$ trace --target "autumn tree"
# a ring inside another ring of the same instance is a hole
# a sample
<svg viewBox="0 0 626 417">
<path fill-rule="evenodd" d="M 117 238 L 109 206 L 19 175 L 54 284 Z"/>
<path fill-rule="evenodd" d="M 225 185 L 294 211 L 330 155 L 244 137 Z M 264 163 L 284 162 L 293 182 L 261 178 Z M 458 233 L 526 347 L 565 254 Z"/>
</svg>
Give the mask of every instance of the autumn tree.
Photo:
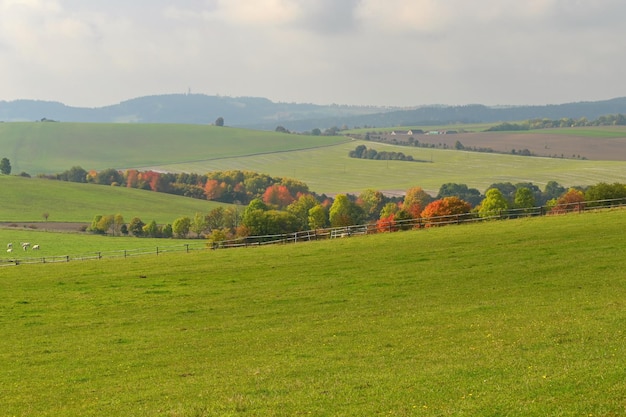
<svg viewBox="0 0 626 417">
<path fill-rule="evenodd" d="M 293 202 L 294 198 L 291 194 L 286 186 L 278 184 L 275 184 L 268 187 L 264 193 L 262 198 L 264 203 L 269 206 L 272 206 L 276 208 L 283 208 L 287 206 Z"/>
<path fill-rule="evenodd" d="M 464 201 L 457 197 L 453 196 L 454 197 L 444 197 L 446 198 L 436 200 L 428 204 L 422 212 L 420 217 L 427 219 L 429 223 L 426 225 L 430 227 L 434 223 L 448 222 L 451 220 L 446 216 L 462 215 L 470 212 L 471 206 L 468 202 Z"/>
<path fill-rule="evenodd" d="M 584 209 L 584 205 L 585 199 L 583 192 L 574 188 L 570 188 L 569 190 L 556 200 L 555 204 L 550 213 L 560 214 L 574 211 L 578 211 Z"/>
<path fill-rule="evenodd" d="M 491 188 L 486 192 L 485 197 L 479 207 L 478 212 L 480 217 L 486 218 L 487 217 L 498 216 L 500 215 L 509 208 L 509 204 L 508 200 L 504 197 L 499 189 L 495 188 Z"/>
<path fill-rule="evenodd" d="M 221 182 L 216 179 L 210 179 L 206 181 L 204 188 L 205 195 L 207 200 L 212 200 L 219 201 L 225 191 L 226 186 L 225 183 Z"/>
<path fill-rule="evenodd" d="M 420 187 L 415 187 L 408 189 L 403 200 L 402 209 L 410 213 L 412 218 L 419 218 L 421 212 L 429 203 L 433 201 L 432 197 Z"/>
</svg>

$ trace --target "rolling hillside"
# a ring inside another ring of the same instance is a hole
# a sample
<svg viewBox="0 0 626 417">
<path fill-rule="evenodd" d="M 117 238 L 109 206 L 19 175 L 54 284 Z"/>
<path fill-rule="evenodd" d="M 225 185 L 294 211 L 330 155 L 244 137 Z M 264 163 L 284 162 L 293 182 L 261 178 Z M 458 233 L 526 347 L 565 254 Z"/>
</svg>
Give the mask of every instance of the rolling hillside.
<svg viewBox="0 0 626 417">
<path fill-rule="evenodd" d="M 147 223 L 154 219 L 158 224 L 172 223 L 176 218 L 184 216 L 192 217 L 197 212 L 206 213 L 216 207 L 224 204 L 160 193 L 135 189 L 74 183 L 33 178 L 25 178 L 13 176 L 0 176 L 0 189 L 2 193 L 2 204 L 0 204 L 0 222 L 43 222 L 38 228 L 46 228 L 43 213 L 49 214 L 48 222 L 91 222 L 96 215 L 110 215 L 121 214 L 128 223 L 135 215 Z"/>
<path fill-rule="evenodd" d="M 3 413 L 7 415 L 67 416 L 291 416 L 300 415 L 383 416 L 616 416 L 624 414 L 626 352 L 623 236 L 626 210 L 475 224 L 300 244 L 145 256 L 135 258 L 2 267 L 0 310 L 0 381 Z"/>
</svg>

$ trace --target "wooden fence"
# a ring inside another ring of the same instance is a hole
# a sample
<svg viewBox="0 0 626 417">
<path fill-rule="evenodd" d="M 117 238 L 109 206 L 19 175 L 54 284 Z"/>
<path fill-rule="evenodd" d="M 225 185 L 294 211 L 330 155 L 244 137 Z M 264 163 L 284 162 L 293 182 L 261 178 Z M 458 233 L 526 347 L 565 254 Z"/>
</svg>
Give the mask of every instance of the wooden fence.
<svg viewBox="0 0 626 417">
<path fill-rule="evenodd" d="M 350 237 L 377 233 L 419 229 L 429 227 L 477 222 L 492 220 L 500 220 L 549 215 L 557 215 L 563 213 L 581 213 L 592 210 L 622 207 L 626 206 L 626 198 L 622 198 L 565 204 L 555 207 L 542 206 L 522 209 L 513 209 L 497 211 L 487 216 L 481 217 L 476 213 L 467 213 L 455 215 L 414 219 L 392 222 L 382 228 L 375 223 L 304 231 L 282 234 L 243 237 L 224 241 L 209 243 L 205 240 L 197 242 L 176 245 L 124 250 L 96 252 L 74 255 L 39 257 L 10 258 L 0 261 L 0 267 L 24 264 L 51 263 L 90 260 L 96 260 L 106 258 L 125 258 L 136 256 L 156 255 L 175 252 L 184 253 L 201 250 L 260 246 L 274 244 L 284 244 Z"/>
</svg>

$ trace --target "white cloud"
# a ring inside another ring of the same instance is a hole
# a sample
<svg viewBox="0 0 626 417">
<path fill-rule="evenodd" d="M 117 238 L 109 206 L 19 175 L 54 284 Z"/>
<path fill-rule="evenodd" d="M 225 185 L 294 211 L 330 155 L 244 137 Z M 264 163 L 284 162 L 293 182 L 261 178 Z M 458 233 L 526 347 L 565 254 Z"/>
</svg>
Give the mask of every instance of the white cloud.
<svg viewBox="0 0 626 417">
<path fill-rule="evenodd" d="M 57 99 L 71 104 L 103 105 L 139 95 L 183 91 L 189 86 L 196 92 L 264 96 L 274 100 L 331 103 L 393 104 L 456 103 L 518 104 L 605 98 L 626 95 L 621 86 L 626 64 L 620 41 L 626 34 L 622 20 L 626 7 L 620 0 L 530 0 L 523 2 L 516 0 L 321 0 L 150 0 L 91 2 L 81 0 L 0 0 L 0 78 L 12 81 L 4 86 L 0 99 L 28 98 Z"/>
</svg>

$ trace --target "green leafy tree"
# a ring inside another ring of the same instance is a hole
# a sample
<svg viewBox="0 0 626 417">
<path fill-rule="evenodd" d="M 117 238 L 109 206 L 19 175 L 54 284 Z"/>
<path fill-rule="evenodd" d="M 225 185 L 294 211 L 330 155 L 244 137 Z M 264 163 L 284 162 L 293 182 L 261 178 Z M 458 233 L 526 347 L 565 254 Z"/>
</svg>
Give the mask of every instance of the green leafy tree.
<svg viewBox="0 0 626 417">
<path fill-rule="evenodd" d="M 515 194 L 518 188 L 510 182 L 506 182 L 502 183 L 495 183 L 489 186 L 485 193 L 485 197 L 488 190 L 493 189 L 498 189 L 501 193 L 503 197 L 507 200 L 509 206 L 513 206 L 514 202 Z"/>
<path fill-rule="evenodd" d="M 609 206 L 615 202 L 610 201 L 598 201 L 601 200 L 609 200 L 622 199 L 626 198 L 626 185 L 618 183 L 610 184 L 602 182 L 588 187 L 585 192 L 585 200 L 589 202 L 588 206 Z"/>
<path fill-rule="evenodd" d="M 446 183 L 441 186 L 438 194 L 436 199 L 440 200 L 446 197 L 457 197 L 462 200 L 469 203 L 473 207 L 479 205 L 482 199 L 480 191 L 474 188 L 470 188 L 465 184 L 450 183 Z"/>
<path fill-rule="evenodd" d="M 358 196 L 356 201 L 357 205 L 361 207 L 365 215 L 367 220 L 374 220 L 378 218 L 381 210 L 383 206 L 386 202 L 386 199 L 382 192 L 372 189 L 367 189 Z"/>
<path fill-rule="evenodd" d="M 140 218 L 136 217 L 134 217 L 130 222 L 128 226 L 128 231 L 134 236 L 139 237 L 143 236 L 143 228 L 145 224 Z"/>
<path fill-rule="evenodd" d="M 114 216 L 113 229 L 113 233 L 114 235 L 118 235 L 122 234 L 122 227 L 125 224 L 123 216 L 121 214 L 117 214 Z"/>
<path fill-rule="evenodd" d="M 488 217 L 500 215 L 501 213 L 505 211 L 509 208 L 509 204 L 508 200 L 504 197 L 500 190 L 496 188 L 491 188 L 486 192 L 485 197 L 480 206 L 478 212 L 480 217 Z"/>
<path fill-rule="evenodd" d="M 58 179 L 64 181 L 74 182 L 81 183 L 86 183 L 88 174 L 86 170 L 79 166 L 75 166 L 68 170 L 58 175 Z"/>
<path fill-rule="evenodd" d="M 177 218 L 172 224 L 172 228 L 174 235 L 178 238 L 186 238 L 189 233 L 191 225 L 191 219 L 186 216 Z"/>
<path fill-rule="evenodd" d="M 540 204 L 544 204 L 550 200 L 557 199 L 567 191 L 567 189 L 559 184 L 558 182 L 554 181 L 548 181 L 545 187 L 542 195 L 542 199 Z"/>
<path fill-rule="evenodd" d="M 328 212 L 324 206 L 320 204 L 317 204 L 309 210 L 308 215 L 308 222 L 309 228 L 313 230 L 323 228 L 328 225 Z"/>
<path fill-rule="evenodd" d="M 534 193 L 528 188 L 522 187 L 524 188 L 518 188 L 515 195 L 514 203 L 516 208 L 527 209 L 534 207 L 536 203 Z"/>
<path fill-rule="evenodd" d="M 143 226 L 143 235 L 153 238 L 154 238 L 158 237 L 159 233 L 159 229 L 157 224 L 155 220 L 152 220 L 151 222 Z"/>
<path fill-rule="evenodd" d="M 172 238 L 173 236 L 172 224 L 166 224 L 162 226 L 161 233 L 162 237 L 167 238 Z"/>
<path fill-rule="evenodd" d="M 92 221 L 90 226 L 89 226 L 88 230 L 94 233 L 104 234 L 106 230 L 102 230 L 99 228 L 99 224 L 100 220 L 104 217 L 101 215 L 96 215 Z"/>
<path fill-rule="evenodd" d="M 353 202 L 344 194 L 338 194 L 336 197 L 329 211 L 329 219 L 331 227 L 340 227 L 354 225 L 361 223 L 363 221 L 365 214 L 361 207 Z"/>
<path fill-rule="evenodd" d="M 297 200 L 292 203 L 287 207 L 287 211 L 296 217 L 298 221 L 298 230 L 307 230 L 309 227 L 309 211 L 318 204 L 316 200 L 312 195 L 308 194 L 302 194 Z"/>
<path fill-rule="evenodd" d="M 220 116 L 215 121 L 215 126 L 220 126 L 220 127 L 224 126 L 224 118 Z"/>
<path fill-rule="evenodd" d="M 11 171 L 11 165 L 9 159 L 5 157 L 0 160 L 0 173 L 4 175 L 10 175 Z"/>
<path fill-rule="evenodd" d="M 115 216 L 113 215 L 106 215 L 101 217 L 97 224 L 97 229 L 103 233 L 105 233 L 109 232 L 114 235 L 115 235 Z"/>
<path fill-rule="evenodd" d="M 208 220 L 206 216 L 201 213 L 196 212 L 190 226 L 190 230 L 195 233 L 198 239 L 202 233 L 208 228 Z"/>
<path fill-rule="evenodd" d="M 115 185 L 115 184 L 119 185 L 124 183 L 124 176 L 118 171 L 114 169 L 106 169 L 97 173 L 95 181 L 97 184 L 106 185 Z"/>
</svg>

